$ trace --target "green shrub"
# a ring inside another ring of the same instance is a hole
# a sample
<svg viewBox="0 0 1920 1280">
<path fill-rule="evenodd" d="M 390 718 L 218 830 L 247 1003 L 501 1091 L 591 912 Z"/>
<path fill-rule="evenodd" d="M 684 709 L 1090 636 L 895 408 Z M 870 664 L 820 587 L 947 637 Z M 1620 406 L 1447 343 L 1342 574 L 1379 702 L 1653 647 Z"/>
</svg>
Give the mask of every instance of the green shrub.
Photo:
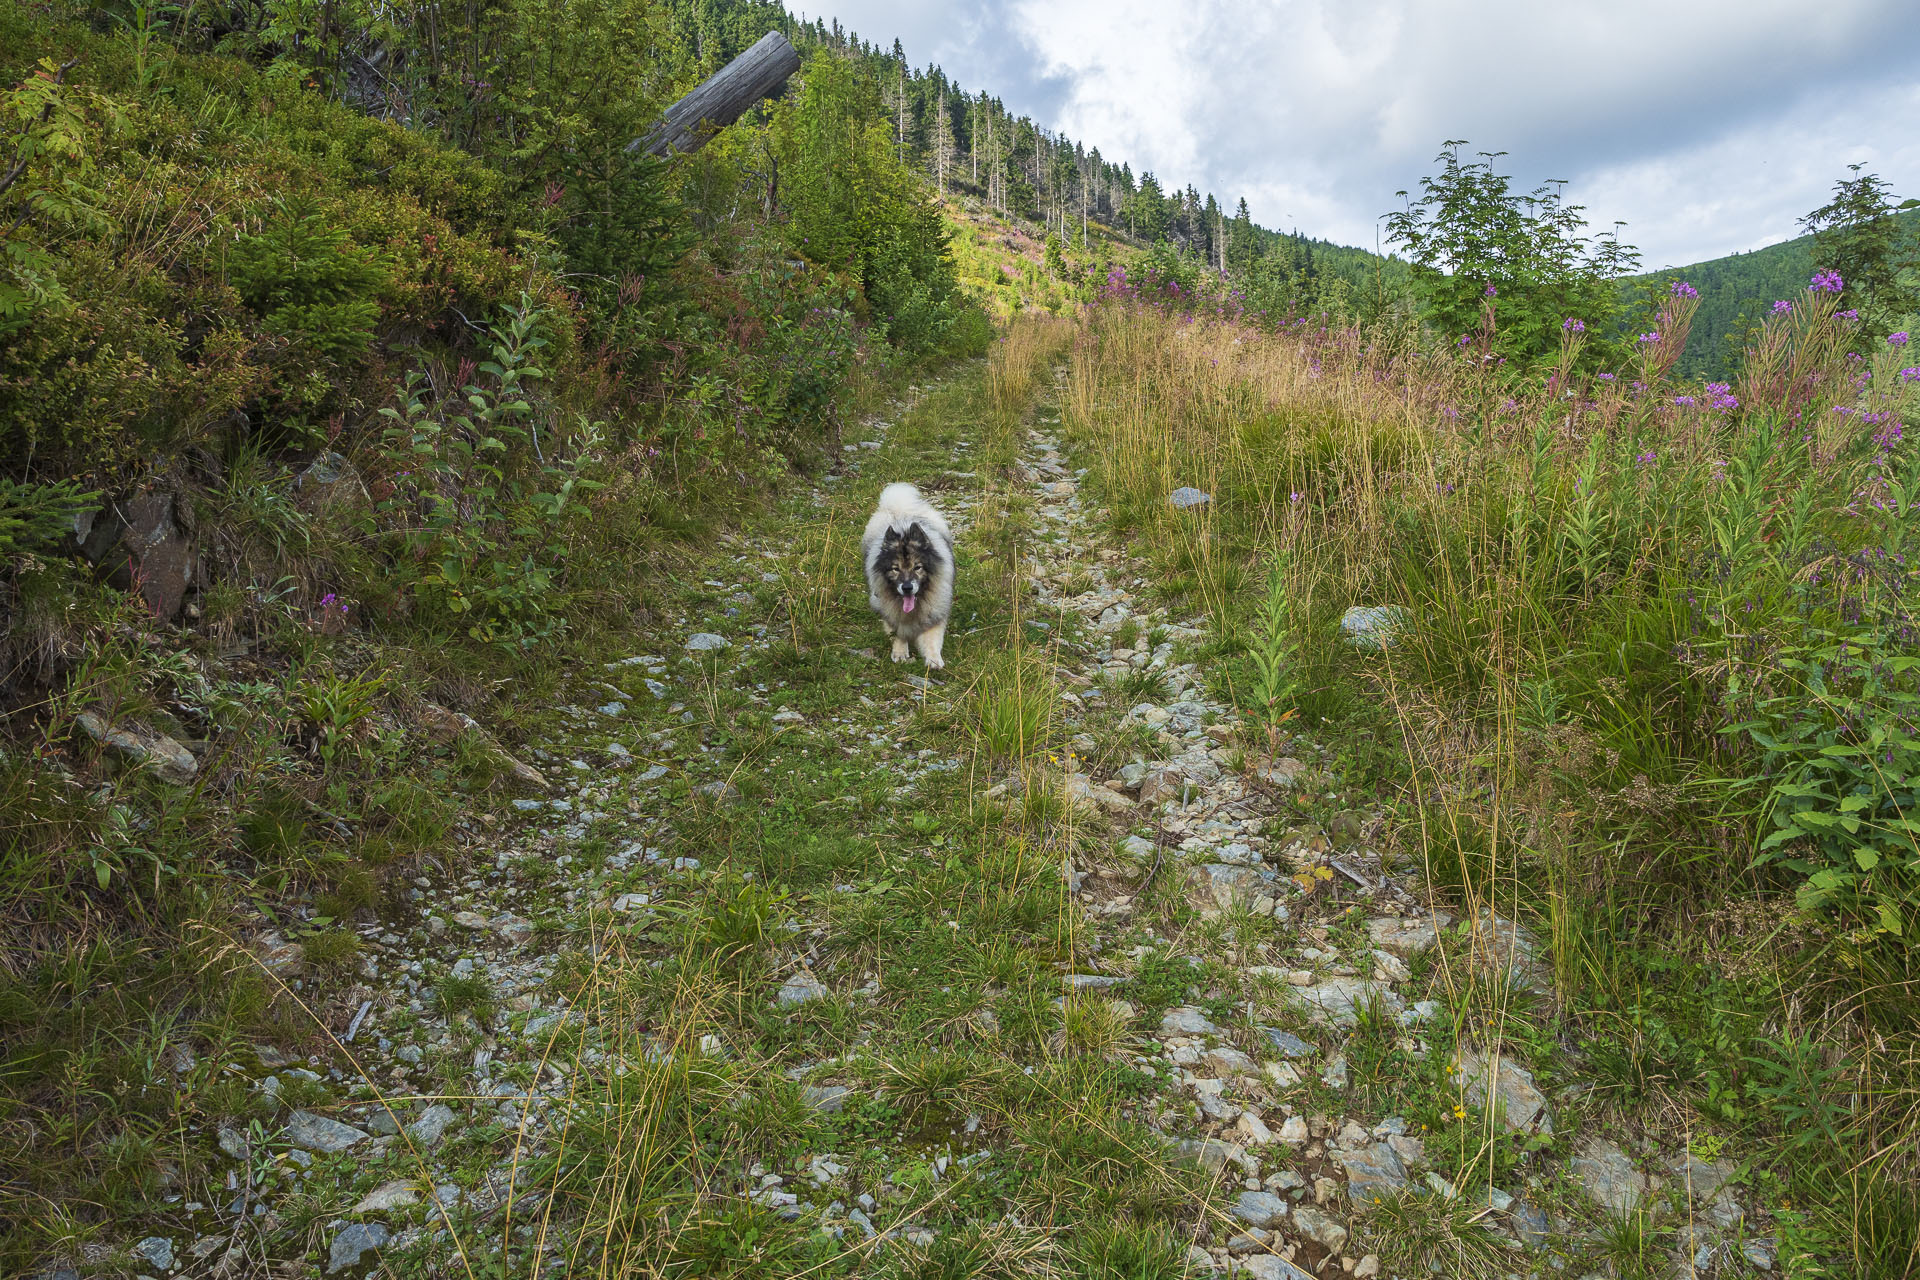
<svg viewBox="0 0 1920 1280">
<path fill-rule="evenodd" d="M 392 273 L 380 255 L 351 243 L 344 229 L 329 223 L 318 210 L 302 203 L 287 204 L 265 230 L 236 240 L 227 259 L 229 279 L 247 305 L 260 317 L 266 332 L 301 344 L 328 360 L 339 360 L 360 353 L 371 339 L 381 310 L 377 295 L 388 285 Z"/>
<path fill-rule="evenodd" d="M 98 498 L 96 493 L 82 490 L 75 481 L 65 480 L 49 484 L 24 484 L 0 477 L 0 558 L 20 552 L 45 549 L 74 534 L 74 517 L 90 508 Z"/>
</svg>

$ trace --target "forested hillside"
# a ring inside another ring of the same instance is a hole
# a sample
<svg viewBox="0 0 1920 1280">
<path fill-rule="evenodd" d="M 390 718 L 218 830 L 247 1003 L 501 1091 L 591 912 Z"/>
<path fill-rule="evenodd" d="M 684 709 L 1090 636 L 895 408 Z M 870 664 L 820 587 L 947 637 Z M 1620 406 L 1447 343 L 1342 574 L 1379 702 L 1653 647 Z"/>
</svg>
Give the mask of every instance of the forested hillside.
<svg viewBox="0 0 1920 1280">
<path fill-rule="evenodd" d="M 987 212 L 1004 220 L 1038 224 L 1040 241 L 1057 240 L 1061 250 L 1085 249 L 1087 238 L 1109 228 L 1134 245 L 1166 245 L 1176 256 L 1229 276 L 1256 307 L 1284 315 L 1397 289 L 1405 283 L 1405 264 L 1367 251 L 1257 225 L 1242 197 L 1229 210 L 1225 198 L 1172 184 L 1084 141 L 1075 141 L 1025 116 L 1016 116 L 993 93 L 963 88 L 936 65 L 916 69 L 896 38 L 890 47 L 869 43 L 829 18 L 800 23 L 773 0 L 675 0 L 673 7 L 704 70 L 723 65 L 768 30 L 782 30 L 800 47 L 834 50 L 858 61 L 880 87 L 880 105 L 898 153 L 923 172 L 942 196 L 963 191 L 978 194 Z"/>
<path fill-rule="evenodd" d="M 1789 298 L 1803 288 L 1816 266 L 1815 237 L 1810 233 L 1756 250 L 1626 278 L 1622 283 L 1629 297 L 1674 278 L 1686 279 L 1700 290 L 1702 301 L 1689 345 L 1677 368 L 1687 377 L 1723 380 L 1736 368 L 1746 347 L 1774 301 Z M 1920 210 L 1898 213 L 1893 217 L 1908 237 L 1920 232 Z"/>
</svg>

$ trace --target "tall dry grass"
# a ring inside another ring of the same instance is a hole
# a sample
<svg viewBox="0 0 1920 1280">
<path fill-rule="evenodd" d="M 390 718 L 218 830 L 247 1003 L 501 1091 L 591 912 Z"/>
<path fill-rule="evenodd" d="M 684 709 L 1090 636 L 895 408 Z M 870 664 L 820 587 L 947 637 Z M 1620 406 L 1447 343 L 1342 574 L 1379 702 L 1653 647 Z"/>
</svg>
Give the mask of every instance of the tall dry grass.
<svg viewBox="0 0 1920 1280">
<path fill-rule="evenodd" d="M 1799 1224 L 1809 1239 L 1876 1275 L 1920 1261 L 1908 1231 L 1920 1210 L 1902 1187 L 1920 1172 L 1920 1001 L 1912 950 L 1840 909 L 1810 914 L 1795 905 L 1799 873 L 1756 864 L 1765 785 L 1754 737 L 1731 729 L 1798 685 L 1782 659 L 1808 630 L 1875 619 L 1897 631 L 1906 618 L 1899 585 L 1864 562 L 1920 545 L 1905 518 L 1897 424 L 1917 407 L 1894 350 L 1848 360 L 1845 323 L 1817 292 L 1769 326 L 1734 388 L 1670 383 L 1695 303 L 1676 289 L 1653 342 L 1616 376 L 1591 373 L 1574 333 L 1555 366 L 1523 381 L 1477 351 L 1408 351 L 1355 332 L 1295 326 L 1274 333 L 1122 299 L 1097 309 L 1075 343 L 1063 398 L 1070 434 L 1097 459 L 1095 478 L 1118 523 L 1140 534 L 1161 565 L 1161 590 L 1213 616 L 1216 634 L 1232 637 L 1251 620 L 1264 564 L 1283 548 L 1295 614 L 1304 719 L 1376 725 L 1402 746 L 1395 839 L 1468 917 L 1522 920 L 1535 933 L 1562 1006 L 1582 1035 L 1619 1038 L 1608 1059 L 1622 1095 L 1760 1137 L 1815 1186 L 1822 1209 Z M 1479 1035 L 1497 1039 L 1521 996 L 1502 950 L 1512 934 L 1482 927 L 1441 972 Z M 1394 605 L 1406 621 L 1390 648 L 1370 656 L 1341 641 L 1336 621 L 1350 605 Z M 1730 975 L 1745 1000 L 1737 1017 L 1656 990 L 1673 968 Z M 1808 1157 L 1798 1107 L 1829 1110 L 1859 1162 Z M 1181 485 L 1208 491 L 1210 503 L 1180 511 L 1167 499 Z M 1221 676 L 1234 677 L 1231 644 L 1221 645 Z M 1647 1017 L 1686 1025 L 1649 1034 Z M 1662 1077 L 1660 1054 L 1688 1059 Z M 1818 1070 L 1793 1044 L 1817 1045 Z"/>
</svg>

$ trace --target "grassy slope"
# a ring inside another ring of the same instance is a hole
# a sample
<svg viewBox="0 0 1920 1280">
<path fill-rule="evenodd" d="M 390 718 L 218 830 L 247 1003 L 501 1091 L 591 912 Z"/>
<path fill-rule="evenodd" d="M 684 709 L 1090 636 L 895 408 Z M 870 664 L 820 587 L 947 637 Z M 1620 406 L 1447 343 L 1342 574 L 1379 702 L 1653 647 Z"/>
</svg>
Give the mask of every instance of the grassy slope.
<svg viewBox="0 0 1920 1280">
<path fill-rule="evenodd" d="M 1551 458 L 1552 434 L 1500 437 L 1457 431 L 1454 405 L 1475 402 L 1472 379 L 1438 360 L 1379 398 L 1385 375 L 1341 350 L 1108 308 L 1074 355 L 1067 421 L 1095 467 L 1090 482 L 1150 560 L 1158 591 L 1212 615 L 1216 630 L 1253 625 L 1262 579 L 1284 547 L 1299 710 L 1345 767 L 1329 792 L 1372 791 L 1388 812 L 1376 838 L 1421 863 L 1432 891 L 1458 913 L 1493 909 L 1537 927 L 1554 982 L 1539 993 L 1489 990 L 1453 952 L 1442 962 L 1459 1033 L 1533 1070 L 1552 1100 L 1556 1138 L 1547 1151 L 1486 1149 L 1493 1183 L 1519 1194 L 1561 1195 L 1554 1207 L 1594 1226 L 1586 1245 L 1623 1276 L 1672 1274 L 1675 1224 L 1699 1218 L 1672 1181 L 1638 1213 L 1610 1220 L 1571 1190 L 1568 1159 L 1594 1138 L 1621 1144 L 1626 1162 L 1658 1177 L 1689 1154 L 1739 1164 L 1743 1222 L 1715 1232 L 1716 1258 L 1701 1274 L 1749 1274 L 1748 1241 L 1778 1246 L 1794 1274 L 1909 1276 L 1920 1257 L 1920 1209 L 1905 1182 L 1917 1093 L 1904 1061 L 1916 1027 L 1901 950 L 1796 913 L 1778 881 L 1756 872 L 1738 845 L 1741 801 L 1689 815 L 1738 762 L 1717 758 L 1715 739 L 1687 742 L 1686 681 L 1667 677 L 1659 694 L 1634 691 L 1623 679 L 1656 680 L 1660 656 L 1684 651 L 1658 634 L 1666 610 L 1617 579 L 1622 596 L 1583 603 L 1550 555 L 1516 568 L 1514 510 L 1556 511 L 1554 471 L 1577 502 L 1600 474 L 1637 489 L 1652 460 L 1711 473 L 1726 442 L 1696 427 L 1697 464 L 1686 460 L 1687 432 L 1659 422 L 1620 426 L 1613 462 L 1594 472 Z M 1354 652 L 1332 639 L 1349 604 L 1400 603 L 1418 623 L 1385 659 Z M 1400 1216 L 1395 1263 L 1448 1255 L 1452 1243 Z M 1202 521 L 1174 517 L 1163 495 L 1182 482 L 1214 493 Z M 1836 539 L 1859 535 L 1830 493 L 1822 508 Z M 1635 540 L 1652 522 L 1621 512 L 1613 526 Z M 1638 651 L 1630 666 L 1608 667 L 1597 656 Z M 1447 1274 L 1474 1274 L 1482 1264 L 1453 1259 Z M 1848 1090 L 1875 1079 L 1872 1106 Z"/>
</svg>

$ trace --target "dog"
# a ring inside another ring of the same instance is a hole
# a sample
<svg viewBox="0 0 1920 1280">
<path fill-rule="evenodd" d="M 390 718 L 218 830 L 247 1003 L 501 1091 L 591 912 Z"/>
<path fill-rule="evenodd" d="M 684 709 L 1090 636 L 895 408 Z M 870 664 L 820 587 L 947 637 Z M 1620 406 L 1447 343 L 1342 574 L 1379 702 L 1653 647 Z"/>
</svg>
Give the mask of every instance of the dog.
<svg viewBox="0 0 1920 1280">
<path fill-rule="evenodd" d="M 942 648 L 955 587 L 955 565 L 952 534 L 944 517 L 911 484 L 896 483 L 885 486 L 862 535 L 862 553 L 869 590 L 869 602 L 890 638 L 892 661 L 904 662 L 915 648 L 928 669 L 944 667 Z"/>
</svg>

